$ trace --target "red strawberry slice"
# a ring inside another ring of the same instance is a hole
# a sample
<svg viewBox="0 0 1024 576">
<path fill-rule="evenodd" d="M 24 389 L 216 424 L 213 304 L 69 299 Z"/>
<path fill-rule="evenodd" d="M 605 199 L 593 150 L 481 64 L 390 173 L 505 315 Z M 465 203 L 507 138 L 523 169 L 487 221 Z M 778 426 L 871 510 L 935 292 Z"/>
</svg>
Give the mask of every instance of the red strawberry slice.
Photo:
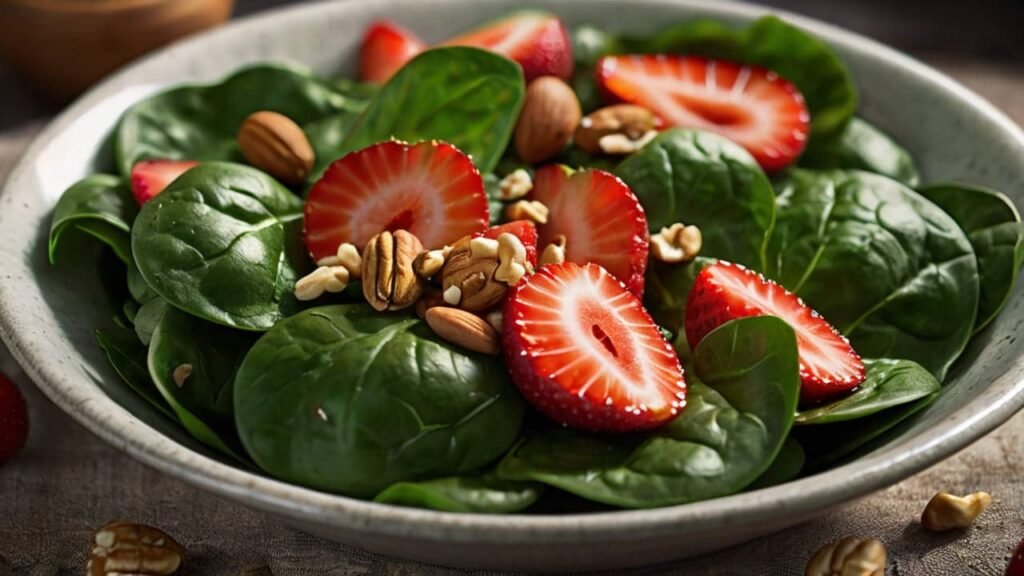
<svg viewBox="0 0 1024 576">
<path fill-rule="evenodd" d="M 536 227 L 533 222 L 526 220 L 518 220 L 498 225 L 490 228 L 483 233 L 483 237 L 497 239 L 502 233 L 509 233 L 518 237 L 525 247 L 527 259 L 535 268 L 537 264 L 538 244 L 538 233 Z"/>
<path fill-rule="evenodd" d="M 746 148 L 766 171 L 776 171 L 794 162 L 804 149 L 808 137 L 810 117 L 802 95 L 795 86 L 775 73 L 760 67 L 698 57 L 655 55 L 607 56 L 600 60 L 597 68 L 598 82 L 605 94 L 613 99 L 647 107 L 660 117 L 666 125 L 706 130 L 724 135 Z"/>
<path fill-rule="evenodd" d="M 800 357 L 801 399 L 804 404 L 818 403 L 850 391 L 862 383 L 865 377 L 865 369 L 860 357 L 841 334 L 822 317 L 795 295 L 757 273 L 735 264 L 719 262 L 706 267 L 699 273 L 689 296 L 685 312 L 685 327 L 687 339 L 691 347 L 695 347 L 711 331 L 727 321 L 750 316 L 773 315 L 785 320 L 796 332 Z"/>
<path fill-rule="evenodd" d="M 426 44 L 412 33 L 391 21 L 381 20 L 370 25 L 365 32 L 360 54 L 360 79 L 366 82 L 384 84 L 406 63 L 427 48 Z"/>
<path fill-rule="evenodd" d="M 341 243 L 349 242 L 362 249 L 371 237 L 383 231 L 407 230 L 418 237 L 426 249 L 436 249 L 486 229 L 489 223 L 489 209 L 482 178 L 469 157 L 450 144 L 436 141 L 427 141 L 412 145 L 396 141 L 385 141 L 351 153 L 332 163 L 310 191 L 305 208 L 305 243 L 315 261 L 334 254 Z"/>
<path fill-rule="evenodd" d="M 14 457 L 25 444 L 28 432 L 28 415 L 25 401 L 20 392 L 6 376 L 0 373 L 0 464 Z"/>
<path fill-rule="evenodd" d="M 510 293 L 504 309 L 503 334 L 505 356 L 512 378 L 528 401 L 552 419 L 574 427 L 600 431 L 624 431 L 656 427 L 675 417 L 685 406 L 686 386 L 682 369 L 677 356 L 636 297 L 605 270 L 596 264 L 579 265 L 568 262 L 546 266 L 519 283 Z"/>
<path fill-rule="evenodd" d="M 548 246 L 559 234 L 566 237 L 566 260 L 580 264 L 591 262 L 597 263 L 623 282 L 638 297 L 643 294 L 645 272 L 648 256 L 648 231 L 645 213 L 638 200 L 625 183 L 612 174 L 599 170 L 586 170 L 573 173 L 562 165 L 547 165 L 536 172 L 530 198 L 542 202 L 550 209 L 547 223 L 538 225 L 539 246 Z"/>
<path fill-rule="evenodd" d="M 133 166 L 130 177 L 132 193 L 140 206 L 154 197 L 165 189 L 172 181 L 185 172 L 199 164 L 199 162 L 193 161 L 158 160 L 145 160 L 137 163 Z"/>
<path fill-rule="evenodd" d="M 493 21 L 467 33 L 445 41 L 442 45 L 456 45 L 477 47 L 490 50 L 515 61 L 521 65 L 527 82 L 541 76 L 550 75 L 569 80 L 572 76 L 574 65 L 571 40 L 563 24 L 556 15 L 541 11 L 527 10 L 513 13 L 499 20 Z"/>
</svg>

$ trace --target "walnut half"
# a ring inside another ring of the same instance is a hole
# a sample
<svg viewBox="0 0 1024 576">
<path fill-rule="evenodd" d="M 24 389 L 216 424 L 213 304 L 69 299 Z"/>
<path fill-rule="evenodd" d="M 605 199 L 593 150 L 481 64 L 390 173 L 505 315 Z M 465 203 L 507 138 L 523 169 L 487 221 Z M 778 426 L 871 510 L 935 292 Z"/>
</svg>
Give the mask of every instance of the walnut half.
<svg viewBox="0 0 1024 576">
<path fill-rule="evenodd" d="M 170 536 L 161 530 L 148 526 L 124 522 L 108 523 L 96 531 L 87 568 L 89 576 L 133 575 L 138 576 L 165 576 L 175 573 L 181 565 L 185 549 Z"/>
</svg>

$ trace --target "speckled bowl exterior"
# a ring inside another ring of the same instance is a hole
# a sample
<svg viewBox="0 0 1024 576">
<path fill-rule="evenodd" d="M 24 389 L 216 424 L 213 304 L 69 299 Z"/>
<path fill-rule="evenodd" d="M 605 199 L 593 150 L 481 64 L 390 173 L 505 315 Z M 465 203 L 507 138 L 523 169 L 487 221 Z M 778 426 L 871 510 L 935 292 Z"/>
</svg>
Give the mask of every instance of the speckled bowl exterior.
<svg viewBox="0 0 1024 576">
<path fill-rule="evenodd" d="M 242 64 L 269 59 L 298 61 L 325 73 L 352 72 L 363 27 L 376 17 L 389 16 L 433 41 L 520 6 L 512 0 L 377 0 L 373 2 L 314 3 L 266 13 L 170 47 L 123 70 L 78 100 L 41 134 L 12 173 L 0 197 L 0 335 L 27 372 L 55 403 L 99 436 L 151 466 L 234 501 L 267 512 L 308 531 L 377 552 L 441 564 L 474 567 L 546 570 L 615 568 L 655 563 L 720 549 L 802 522 L 831 508 L 904 479 L 963 448 L 1008 419 L 1024 404 L 1024 338 L 1016 338 L 1024 317 L 1024 287 L 1019 283 L 1001 317 L 972 342 L 936 403 L 906 426 L 888 443 L 851 464 L 780 486 L 684 506 L 657 509 L 556 516 L 489 516 L 446 513 L 378 505 L 290 485 L 219 461 L 124 387 L 94 342 L 94 327 L 109 322 L 109 308 L 99 284 L 94 250 L 84 245 L 64 256 L 59 270 L 47 265 L 45 246 L 52 208 L 64 188 L 93 170 L 111 170 L 106 139 L 125 107 L 161 86 L 180 82 L 217 80 Z M 815 21 L 783 15 L 834 45 L 852 69 L 862 96 L 860 112 L 914 152 L 927 181 L 960 180 L 1002 189 L 1024 207 L 1024 135 L 1013 123 L 978 96 L 930 68 L 874 42 Z M 622 31 L 645 32 L 686 18 L 711 17 L 739 25 L 765 13 L 765 9 L 733 3 L 690 0 L 539 0 L 531 4 L 558 12 L 569 24 L 590 23 Z"/>
</svg>

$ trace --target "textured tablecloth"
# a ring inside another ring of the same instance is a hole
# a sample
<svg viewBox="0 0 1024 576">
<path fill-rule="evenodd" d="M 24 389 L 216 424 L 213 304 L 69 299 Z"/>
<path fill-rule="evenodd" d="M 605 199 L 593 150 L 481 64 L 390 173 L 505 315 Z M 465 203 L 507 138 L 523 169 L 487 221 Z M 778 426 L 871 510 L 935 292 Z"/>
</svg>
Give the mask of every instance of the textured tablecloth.
<svg viewBox="0 0 1024 576">
<path fill-rule="evenodd" d="M 11 376 L 24 392 L 30 405 L 31 433 L 27 448 L 13 461 L 0 467 L 0 552 L 19 575 L 83 574 L 90 536 L 95 528 L 112 519 L 127 519 L 163 527 L 188 548 L 184 575 L 232 575 L 251 565 L 268 564 L 276 575 L 405 575 L 478 574 L 431 567 L 375 555 L 306 535 L 263 515 L 222 500 L 156 472 L 108 446 L 58 410 L 28 380 L 0 344 L 0 370 Z M 746 575 L 780 576 L 801 574 L 809 556 L 823 543 L 851 534 L 880 537 L 890 549 L 889 575 L 961 576 L 1002 574 L 1011 551 L 1024 535 L 1024 465 L 1024 412 L 992 434 L 939 465 L 890 488 L 806 524 L 715 555 L 636 571 L 630 574 Z M 33 100 L 4 67 L 0 67 L 0 181 L 29 141 L 52 111 Z M 1024 69 L 925 57 L 991 100 L 1020 123 L 1024 123 Z M 983 489 L 993 494 L 995 502 L 972 530 L 938 536 L 921 530 L 916 521 L 927 500 L 939 489 L 961 494 Z"/>
</svg>

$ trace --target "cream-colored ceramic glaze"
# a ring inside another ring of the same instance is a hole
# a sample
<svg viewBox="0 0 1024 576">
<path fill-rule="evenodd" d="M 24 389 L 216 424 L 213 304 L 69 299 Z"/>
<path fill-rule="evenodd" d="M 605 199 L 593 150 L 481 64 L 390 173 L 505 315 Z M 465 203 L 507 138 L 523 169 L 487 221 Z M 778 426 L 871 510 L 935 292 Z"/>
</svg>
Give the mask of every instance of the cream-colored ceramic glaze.
<svg viewBox="0 0 1024 576">
<path fill-rule="evenodd" d="M 458 566 L 540 570 L 613 568 L 655 563 L 726 547 L 800 522 L 840 504 L 892 484 L 948 456 L 1004 422 L 1024 404 L 1024 340 L 1016 337 L 1024 316 L 1023 288 L 1018 285 L 1010 304 L 997 321 L 973 342 L 939 400 L 889 443 L 849 465 L 777 487 L 684 506 L 649 510 L 554 516 L 478 516 L 391 507 L 308 490 L 220 463 L 123 387 L 93 342 L 93 327 L 109 320 L 92 258 L 68 256 L 58 271 L 46 265 L 45 246 L 51 208 L 65 187 L 96 168 L 109 169 L 96 152 L 123 109 L 159 86 L 179 82 L 216 80 L 244 63 L 270 59 L 296 60 L 326 73 L 351 72 L 364 24 L 382 15 L 395 19 L 433 41 L 521 5 L 509 0 L 374 1 L 309 4 L 267 13 L 171 47 L 132 66 L 97 87 L 57 118 L 32 146 L 12 174 L 0 198 L 0 335 L 36 383 L 62 408 L 102 438 L 148 464 L 222 496 L 266 512 L 312 532 L 381 553 Z M 811 20 L 787 16 L 835 46 L 853 70 L 862 95 L 861 114 L 881 126 L 914 152 L 928 181 L 962 180 L 1003 189 L 1024 206 L 1024 136 L 1006 117 L 957 83 L 909 58 L 863 38 Z M 713 17 L 737 24 L 764 14 L 764 9 L 734 3 L 687 0 L 540 0 L 534 5 L 559 12 L 569 24 L 591 23 L 619 30 L 646 32 L 672 22 L 695 17 Z"/>
</svg>

